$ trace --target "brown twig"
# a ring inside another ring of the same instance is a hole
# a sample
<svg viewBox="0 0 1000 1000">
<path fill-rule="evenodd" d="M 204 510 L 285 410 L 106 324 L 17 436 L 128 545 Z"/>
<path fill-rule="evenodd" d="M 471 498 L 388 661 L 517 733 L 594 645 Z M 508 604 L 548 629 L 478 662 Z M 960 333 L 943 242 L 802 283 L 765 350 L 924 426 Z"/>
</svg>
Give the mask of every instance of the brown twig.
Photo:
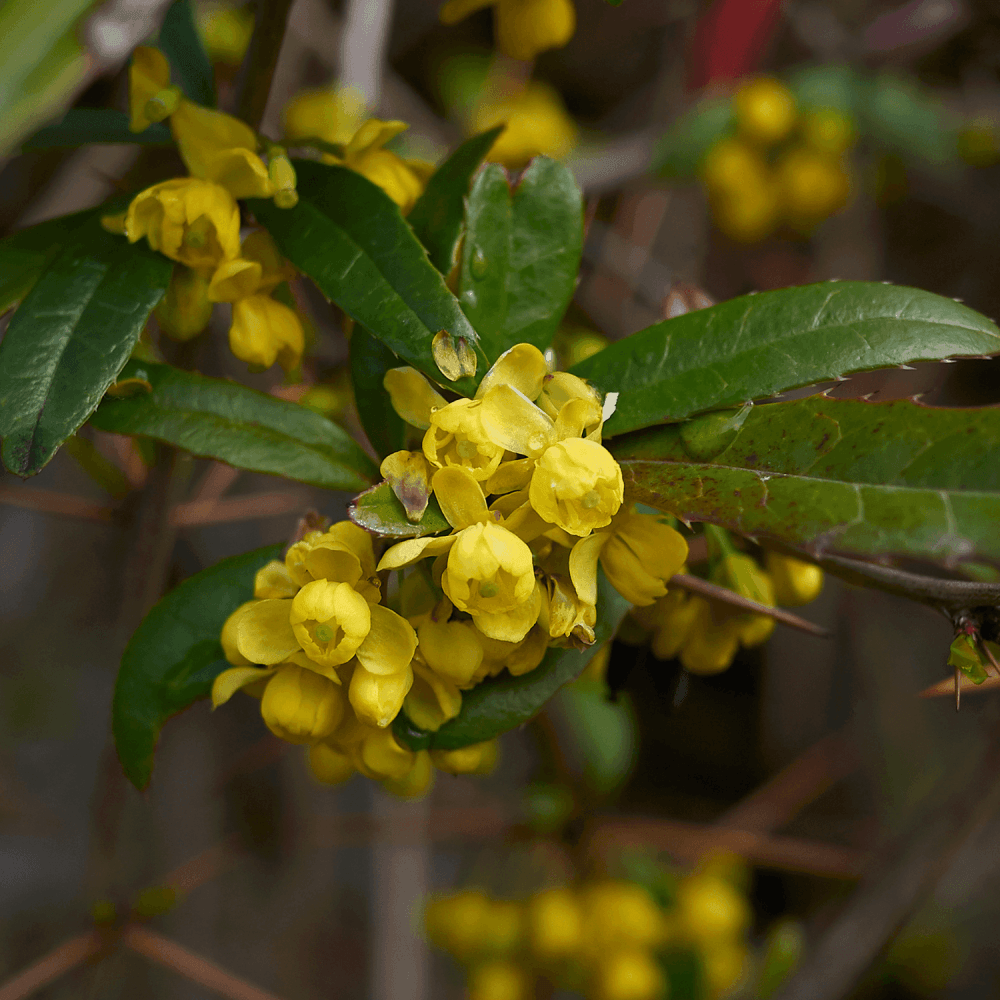
<svg viewBox="0 0 1000 1000">
<path fill-rule="evenodd" d="M 963 674 L 960 688 L 961 694 L 977 694 L 1000 689 L 1000 677 L 990 676 L 978 685 Z M 918 697 L 923 698 L 954 697 L 955 691 L 955 684 L 953 676 L 949 676 L 919 692 Z"/>
<path fill-rule="evenodd" d="M 22 1000 L 64 975 L 82 963 L 98 954 L 104 946 L 104 939 L 97 930 L 91 930 L 67 940 L 30 966 L 0 985 L 0 1000 Z"/>
<path fill-rule="evenodd" d="M 300 509 L 306 504 L 306 497 L 301 492 L 275 491 L 220 499 L 194 500 L 176 505 L 171 512 L 170 523 L 176 527 L 188 527 L 284 515 Z"/>
<path fill-rule="evenodd" d="M 241 474 L 241 470 L 221 462 L 213 462 L 197 484 L 191 496 L 191 501 L 201 501 L 218 500 L 230 489 Z"/>
<path fill-rule="evenodd" d="M 237 91 L 236 114 L 255 130 L 259 127 L 264 116 L 280 51 L 285 35 L 288 17 L 294 0 L 258 0 L 258 12 L 255 28 L 241 68 Z"/>
<path fill-rule="evenodd" d="M 260 989 L 238 978 L 214 963 L 190 951 L 181 945 L 146 927 L 132 924 L 126 927 L 121 935 L 121 943 L 136 952 L 231 1000 L 280 1000 L 276 995 Z"/>
<path fill-rule="evenodd" d="M 61 516 L 97 521 L 111 522 L 113 513 L 110 507 L 76 496 L 38 488 L 0 485 L 0 504 L 4 504 Z"/>
<path fill-rule="evenodd" d="M 777 621 L 812 635 L 825 638 L 829 636 L 829 632 L 820 626 L 806 620 L 783 609 L 765 605 L 737 594 L 730 590 L 689 574 L 676 574 L 667 582 L 671 585 L 679 586 L 704 596 L 742 609 L 773 618 Z"/>
<path fill-rule="evenodd" d="M 398 817 L 391 820 L 378 818 L 369 813 L 344 814 L 328 818 L 317 818 L 312 825 L 311 840 L 316 846 L 325 848 L 364 845 L 378 839 L 379 843 L 400 844 L 462 840 L 495 839 L 511 826 L 510 816 L 496 806 L 474 806 L 439 807 L 431 811 L 426 819 L 411 824 L 400 822 Z"/>
<path fill-rule="evenodd" d="M 240 838 L 234 834 L 189 859 L 162 877 L 159 884 L 171 887 L 177 895 L 186 895 L 233 867 L 243 856 L 240 846 Z"/>
</svg>

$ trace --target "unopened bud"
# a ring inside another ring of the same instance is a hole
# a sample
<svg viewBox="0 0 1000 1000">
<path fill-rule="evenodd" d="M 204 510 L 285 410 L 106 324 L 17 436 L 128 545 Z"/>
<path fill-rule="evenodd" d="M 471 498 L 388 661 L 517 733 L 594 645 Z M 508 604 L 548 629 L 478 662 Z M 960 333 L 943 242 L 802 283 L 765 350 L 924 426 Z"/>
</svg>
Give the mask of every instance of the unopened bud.
<svg viewBox="0 0 1000 1000">
<path fill-rule="evenodd" d="M 100 220 L 101 227 L 107 232 L 117 235 L 125 235 L 125 221 L 127 212 L 123 212 L 102 216 Z"/>
<path fill-rule="evenodd" d="M 209 280 L 199 273 L 182 265 L 176 265 L 166 295 L 154 311 L 161 330 L 175 341 L 187 341 L 198 335 L 207 327 L 212 315 L 213 304 L 208 298 Z"/>
<path fill-rule="evenodd" d="M 145 104 L 144 111 L 145 117 L 151 122 L 161 122 L 172 114 L 176 109 L 183 94 L 178 86 L 170 86 L 160 91 Z"/>
<path fill-rule="evenodd" d="M 294 207 L 298 201 L 298 194 L 296 190 L 296 176 L 294 168 L 286 154 L 282 150 L 269 158 L 269 178 L 276 189 L 273 198 L 275 205 L 280 208 L 287 209 Z"/>
<path fill-rule="evenodd" d="M 453 338 L 447 330 L 441 330 L 434 337 L 432 343 L 432 353 L 439 370 L 451 381 L 456 381 L 462 377 L 475 375 L 477 368 L 477 358 L 472 348 L 464 337 Z"/>
</svg>

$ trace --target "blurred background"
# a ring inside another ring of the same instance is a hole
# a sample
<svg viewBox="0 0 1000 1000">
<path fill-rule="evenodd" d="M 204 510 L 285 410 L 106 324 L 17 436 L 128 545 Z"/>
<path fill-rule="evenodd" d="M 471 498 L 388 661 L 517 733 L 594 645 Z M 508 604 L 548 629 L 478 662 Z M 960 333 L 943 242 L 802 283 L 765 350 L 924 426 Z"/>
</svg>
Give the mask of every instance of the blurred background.
<svg viewBox="0 0 1000 1000">
<path fill-rule="evenodd" d="M 820 597 L 800 612 L 832 633 L 824 640 L 780 626 L 766 645 L 741 652 L 727 672 L 704 678 L 655 656 L 638 625 L 528 726 L 501 739 L 496 767 L 486 776 L 444 775 L 421 801 L 399 801 L 359 776 L 338 789 L 317 785 L 300 753 L 266 734 L 254 702 L 238 698 L 213 715 L 203 702 L 165 727 L 150 790 L 141 795 L 125 783 L 109 740 L 109 706 L 118 658 L 133 627 L 149 566 L 135 556 L 143 532 L 139 496 L 155 456 L 128 440 L 87 432 L 33 480 L 0 479 L 0 998 L 30 995 L 3 982 L 95 924 L 133 913 L 162 935 L 232 973 L 211 989 L 126 949 L 78 964 L 35 996 L 175 1000 L 213 996 L 419 1000 L 463 996 L 467 965 L 501 945 L 457 942 L 449 928 L 423 929 L 424 902 L 473 889 L 496 903 L 609 877 L 645 883 L 670 921 L 687 921 L 695 970 L 669 972 L 674 997 L 765 996 L 800 951 L 835 926 L 865 934 L 871 898 L 854 893 L 860 877 L 909 857 L 910 892 L 893 883 L 876 895 L 889 910 L 858 983 L 831 996 L 977 998 L 1000 995 L 998 790 L 976 766 L 990 757 L 995 694 L 919 698 L 945 677 L 950 624 L 924 607 L 828 579 Z M 523 60 L 498 51 L 491 8 L 443 25 L 433 0 L 294 0 L 261 132 L 345 142 L 368 112 L 410 124 L 390 147 L 401 156 L 437 162 L 465 136 L 505 120 L 510 128 L 493 155 L 515 170 L 539 152 L 567 161 L 586 193 L 585 268 L 559 344 L 568 362 L 660 319 L 746 292 L 830 279 L 888 280 L 959 298 L 990 317 L 1000 315 L 1000 8 L 983 0 L 755 0 L 575 0 L 576 27 L 566 44 Z M 34 149 L 30 136 L 69 107 L 127 107 L 127 54 L 155 34 L 169 4 L 152 0 L 67 3 L 0 4 L 0 37 L 16 68 L 4 72 L 0 228 L 8 232 L 183 171 L 170 152 L 117 145 Z M 188 459 L 183 493 L 172 497 L 170 544 L 161 556 L 172 584 L 226 556 L 289 538 L 305 508 L 342 518 L 348 498 Z M 303 286 L 296 291 L 314 342 L 300 382 L 247 370 L 223 348 L 224 316 L 201 350 L 200 369 L 306 402 L 355 430 L 342 316 Z M 965 406 L 1000 402 L 996 362 L 977 360 L 861 375 L 828 388 L 833 394 Z M 197 3 L 196 14 L 226 108 L 253 28 L 253 4 Z M 543 976 L 533 987 L 479 981 L 478 1000 L 564 995 Z M 684 887 L 691 871 L 717 879 L 700 932 Z M 502 916 L 481 907 L 469 924 L 486 942 Z M 964 795 L 952 828 L 928 840 L 956 791 Z M 603 986 L 606 1000 L 643 1000 L 639 997 Z"/>
</svg>

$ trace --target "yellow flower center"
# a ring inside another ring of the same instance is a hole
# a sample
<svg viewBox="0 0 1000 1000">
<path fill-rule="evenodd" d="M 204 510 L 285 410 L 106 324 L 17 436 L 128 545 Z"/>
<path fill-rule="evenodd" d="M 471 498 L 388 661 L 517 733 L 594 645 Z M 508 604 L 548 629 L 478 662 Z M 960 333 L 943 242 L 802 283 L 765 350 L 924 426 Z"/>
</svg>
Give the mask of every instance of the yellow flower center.
<svg viewBox="0 0 1000 1000">
<path fill-rule="evenodd" d="M 596 490 L 591 490 L 582 497 L 581 496 L 580 502 L 583 507 L 589 510 L 596 508 L 601 502 L 601 498 L 599 494 Z"/>
<path fill-rule="evenodd" d="M 322 624 L 315 627 L 314 632 L 314 637 L 318 642 L 329 643 L 334 640 L 334 630 L 328 625 Z"/>
<path fill-rule="evenodd" d="M 186 230 L 184 234 L 183 241 L 186 246 L 196 249 L 200 249 L 206 246 L 210 235 L 214 227 L 212 222 L 206 215 L 202 215 L 191 224 Z"/>
</svg>

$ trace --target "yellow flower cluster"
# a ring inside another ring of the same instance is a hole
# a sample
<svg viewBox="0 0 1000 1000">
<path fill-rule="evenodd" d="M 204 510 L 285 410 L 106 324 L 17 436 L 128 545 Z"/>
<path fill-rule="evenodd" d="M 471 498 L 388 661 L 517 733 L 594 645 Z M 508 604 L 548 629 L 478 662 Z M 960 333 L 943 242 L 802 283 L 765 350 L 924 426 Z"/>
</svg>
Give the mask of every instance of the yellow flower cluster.
<svg viewBox="0 0 1000 1000">
<path fill-rule="evenodd" d="M 821 109 L 799 114 L 792 93 L 779 80 L 761 76 L 745 83 L 733 97 L 737 134 L 720 140 L 709 151 L 701 164 L 700 175 L 710 197 L 714 217 L 720 229 L 734 239 L 749 242 L 763 239 L 782 223 L 805 233 L 842 208 L 850 195 L 851 183 L 844 156 L 855 140 L 854 123 L 843 113 L 834 109 Z"/>
<path fill-rule="evenodd" d="M 543 51 L 565 46 L 575 32 L 576 16 L 572 0 L 448 0 L 439 11 L 440 20 L 447 25 L 454 24 L 480 9 L 493 7 L 495 45 L 499 51 L 512 59 L 525 61 L 532 60 Z"/>
<path fill-rule="evenodd" d="M 296 312 L 271 296 L 275 288 L 294 274 L 264 231 L 253 232 L 240 244 L 240 215 L 237 198 L 272 198 L 279 207 L 293 207 L 297 201 L 295 172 L 283 149 L 270 145 L 267 165 L 257 152 L 260 142 L 251 127 L 227 114 L 202 107 L 181 96 L 178 88 L 170 85 L 170 67 L 165 54 L 152 47 L 135 49 L 130 74 L 131 129 L 138 132 L 167 117 L 181 156 L 192 176 L 168 180 L 144 190 L 133 199 L 124 218 L 124 232 L 131 243 L 146 238 L 150 246 L 179 263 L 157 317 L 164 332 L 176 339 L 187 340 L 206 328 L 214 302 L 232 302 L 230 346 L 235 355 L 250 364 L 266 368 L 278 361 L 287 371 L 297 365 L 304 347 L 304 332 Z"/>
<path fill-rule="evenodd" d="M 679 658 L 683 667 L 692 674 L 716 674 L 728 668 L 740 647 L 752 647 L 766 642 L 774 628 L 774 618 L 739 610 L 730 605 L 691 594 L 680 588 L 674 588 L 651 606 L 634 609 L 632 618 L 652 635 L 651 651 L 660 659 Z M 812 601 L 819 595 L 823 582 L 822 570 L 812 564 L 769 551 L 766 571 L 750 554 L 728 553 L 714 567 L 710 579 L 742 596 L 769 606 L 798 606 Z"/>
<path fill-rule="evenodd" d="M 580 993 L 591 1000 L 658 1000 L 669 995 L 669 982 L 659 956 L 669 951 L 693 952 L 703 971 L 701 998 L 713 1000 L 733 988 L 747 974 L 750 910 L 744 895 L 723 874 L 710 868 L 677 881 L 673 900 L 662 907 L 645 888 L 634 882 L 608 879 L 586 882 L 576 888 L 551 888 L 522 901 L 493 899 L 477 889 L 429 900 L 424 914 L 429 939 L 467 967 L 469 1000 L 527 1000 L 535 995 L 538 982 Z"/>
</svg>

